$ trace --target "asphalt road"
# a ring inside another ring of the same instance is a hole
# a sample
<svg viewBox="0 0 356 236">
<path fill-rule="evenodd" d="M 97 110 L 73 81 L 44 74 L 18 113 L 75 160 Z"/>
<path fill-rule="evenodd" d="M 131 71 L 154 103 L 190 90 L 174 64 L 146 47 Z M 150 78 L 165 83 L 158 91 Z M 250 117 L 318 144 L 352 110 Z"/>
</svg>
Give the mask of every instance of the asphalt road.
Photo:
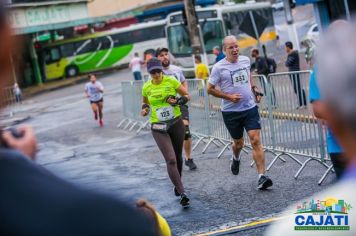
<svg viewBox="0 0 356 236">
<path fill-rule="evenodd" d="M 325 169 L 317 163 L 311 163 L 296 181 L 293 176 L 299 167 L 288 158 L 286 163 L 277 162 L 267 174 L 274 180 L 274 186 L 268 191 L 257 191 L 257 174 L 254 168 L 250 168 L 251 154 L 243 154 L 240 175 L 234 176 L 229 172 L 230 155 L 228 151 L 219 159 L 215 158 L 220 149 L 210 146 L 205 154 L 200 154 L 204 145 L 199 145 L 193 156 L 198 166 L 197 171 L 190 171 L 184 166 L 183 181 L 191 199 L 191 209 L 182 210 L 172 190 L 172 185 L 167 174 L 164 161 L 150 133 L 146 130 L 136 136 L 134 132 L 125 131 L 116 127 L 122 119 L 122 93 L 120 81 L 133 78 L 129 70 L 125 70 L 105 75 L 100 79 L 105 86 L 104 127 L 100 128 L 93 118 L 89 103 L 83 94 L 84 84 L 77 85 L 37 96 L 25 101 L 15 114 L 19 116 L 26 114 L 31 117 L 27 122 L 34 126 L 40 146 L 37 162 L 64 179 L 86 188 L 111 194 L 124 199 L 132 206 L 137 198 L 143 197 L 151 201 L 170 224 L 174 235 L 191 235 L 244 224 L 258 220 L 273 217 L 293 202 L 322 190 L 334 181 L 334 175 L 329 175 L 322 186 L 318 186 L 317 182 L 322 175 Z M 235 235 L 262 235 L 266 226 L 239 232 Z M 266 153 L 267 163 L 271 162 L 273 155 Z"/>
</svg>

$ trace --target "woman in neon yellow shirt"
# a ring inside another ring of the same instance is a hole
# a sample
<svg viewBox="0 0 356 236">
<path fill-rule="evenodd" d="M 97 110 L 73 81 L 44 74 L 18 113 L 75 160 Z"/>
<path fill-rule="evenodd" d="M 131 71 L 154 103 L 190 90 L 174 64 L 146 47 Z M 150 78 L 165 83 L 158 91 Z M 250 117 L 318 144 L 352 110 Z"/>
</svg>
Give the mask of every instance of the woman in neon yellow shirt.
<svg viewBox="0 0 356 236">
<path fill-rule="evenodd" d="M 141 114 L 143 116 L 147 116 L 150 112 L 150 119 L 152 134 L 166 162 L 168 174 L 174 186 L 174 192 L 176 196 L 180 196 L 180 203 L 184 208 L 189 207 L 189 199 L 186 194 L 181 179 L 183 162 L 182 155 L 182 151 L 185 132 L 185 128 L 181 116 L 179 105 L 183 105 L 187 103 L 189 99 L 188 93 L 178 80 L 172 77 L 163 75 L 162 71 L 163 69 L 161 62 L 156 58 L 152 58 L 147 63 L 147 70 L 151 76 L 151 80 L 145 83 L 142 90 L 143 102 Z M 179 93 L 180 97 L 176 97 Z"/>
</svg>

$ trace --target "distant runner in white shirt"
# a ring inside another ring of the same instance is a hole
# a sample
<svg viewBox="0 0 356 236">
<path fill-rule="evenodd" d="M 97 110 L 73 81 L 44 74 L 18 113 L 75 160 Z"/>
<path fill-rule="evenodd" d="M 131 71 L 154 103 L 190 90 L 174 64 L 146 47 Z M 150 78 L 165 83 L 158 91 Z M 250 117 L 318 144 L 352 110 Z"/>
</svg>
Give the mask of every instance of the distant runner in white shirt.
<svg viewBox="0 0 356 236">
<path fill-rule="evenodd" d="M 87 76 L 91 80 L 85 86 L 85 95 L 89 98 L 92 109 L 94 113 L 94 119 L 97 120 L 99 115 L 99 125 L 103 127 L 103 96 L 104 88 L 102 84 L 98 80 L 97 82 L 96 77 L 93 73 Z"/>
<path fill-rule="evenodd" d="M 250 71 L 250 60 L 248 57 L 239 55 L 239 46 L 235 36 L 225 36 L 223 43 L 223 47 L 226 57 L 218 62 L 213 66 L 208 85 L 208 93 L 214 96 L 222 99 L 221 109 L 225 125 L 233 139 L 233 143 L 232 147 L 233 153 L 233 159 L 230 167 L 233 174 L 238 176 L 240 161 L 240 153 L 244 145 L 243 133 L 245 129 L 250 139 L 253 150 L 252 154 L 256 165 L 259 176 L 258 181 L 258 189 L 263 190 L 273 185 L 272 181 L 269 177 L 265 176 L 265 158 L 260 138 L 260 132 L 261 128 L 259 112 L 256 103 L 261 100 L 261 94 L 252 83 Z M 216 89 L 217 85 L 220 89 Z"/>
<path fill-rule="evenodd" d="M 142 59 L 139 58 L 139 55 L 136 51 L 134 55 L 134 56 L 131 60 L 129 64 L 130 69 L 131 69 L 134 76 L 134 78 L 137 82 L 137 80 L 142 80 L 141 69 L 141 65 L 144 63 Z"/>
<path fill-rule="evenodd" d="M 180 67 L 173 65 L 170 64 L 170 60 L 169 51 L 167 48 L 158 48 L 156 51 L 156 57 L 162 62 L 163 68 L 163 73 L 166 75 L 172 76 L 176 78 L 182 85 L 188 92 L 188 85 L 182 70 Z M 181 105 L 180 108 L 182 114 L 182 118 L 185 126 L 185 135 L 183 147 L 184 147 L 185 157 L 185 165 L 189 167 L 190 170 L 194 170 L 198 168 L 197 167 L 193 160 L 191 156 L 192 148 L 192 142 L 191 135 L 189 127 L 189 112 L 188 107 L 185 103 L 185 105 Z"/>
</svg>

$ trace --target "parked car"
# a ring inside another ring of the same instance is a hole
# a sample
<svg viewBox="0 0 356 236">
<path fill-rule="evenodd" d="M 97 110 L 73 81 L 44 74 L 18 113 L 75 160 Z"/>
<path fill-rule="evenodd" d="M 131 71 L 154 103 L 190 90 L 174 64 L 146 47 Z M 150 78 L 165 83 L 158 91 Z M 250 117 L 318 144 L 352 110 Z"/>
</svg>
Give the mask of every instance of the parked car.
<svg viewBox="0 0 356 236">
<path fill-rule="evenodd" d="M 278 0 L 273 4 L 272 5 L 272 9 L 275 11 L 283 10 L 284 8 L 284 4 L 283 0 Z"/>
<path fill-rule="evenodd" d="M 306 36 L 308 36 L 306 37 L 314 40 L 314 42 L 317 42 L 319 38 L 319 29 L 317 24 L 313 24 L 309 29 Z"/>
</svg>

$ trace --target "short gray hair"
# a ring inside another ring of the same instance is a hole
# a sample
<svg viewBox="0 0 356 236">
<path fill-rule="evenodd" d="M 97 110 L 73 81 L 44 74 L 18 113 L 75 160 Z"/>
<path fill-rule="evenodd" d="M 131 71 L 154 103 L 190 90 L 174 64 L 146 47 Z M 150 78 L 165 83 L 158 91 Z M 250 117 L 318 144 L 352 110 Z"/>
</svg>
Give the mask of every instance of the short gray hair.
<svg viewBox="0 0 356 236">
<path fill-rule="evenodd" d="M 213 49 L 220 51 L 221 51 L 220 46 L 214 46 Z"/>
<path fill-rule="evenodd" d="M 227 36 L 223 39 L 223 45 L 225 48 L 225 42 L 230 39 L 238 40 L 237 39 L 234 35 L 229 35 Z"/>
<path fill-rule="evenodd" d="M 349 23 L 335 22 L 323 36 L 317 52 L 318 78 L 318 82 L 320 89 L 322 99 L 332 108 L 334 113 L 337 114 L 338 118 L 348 126 L 353 133 L 356 133 L 356 27 L 354 23 Z"/>
</svg>

